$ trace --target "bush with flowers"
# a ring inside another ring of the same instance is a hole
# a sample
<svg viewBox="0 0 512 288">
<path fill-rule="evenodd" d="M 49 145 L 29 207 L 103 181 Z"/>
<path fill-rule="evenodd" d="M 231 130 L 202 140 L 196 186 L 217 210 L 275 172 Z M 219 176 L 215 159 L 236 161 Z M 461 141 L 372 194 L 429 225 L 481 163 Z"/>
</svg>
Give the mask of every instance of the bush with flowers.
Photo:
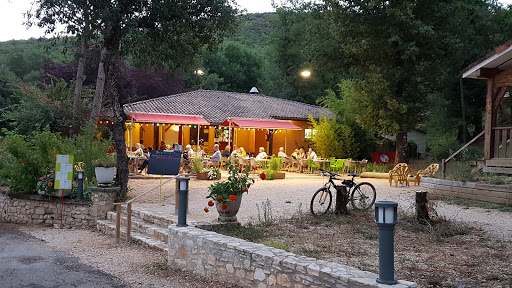
<svg viewBox="0 0 512 288">
<path fill-rule="evenodd" d="M 54 189 L 54 175 L 52 174 L 47 174 L 39 178 L 39 180 L 37 184 L 37 187 L 38 191 L 43 191 L 45 195 L 53 195 Z"/>
<path fill-rule="evenodd" d="M 249 175 L 250 167 L 248 167 L 242 171 L 238 168 L 234 166 L 228 161 L 227 164 L 229 171 L 229 176 L 227 181 L 216 182 L 209 187 L 210 194 L 205 198 L 212 200 L 208 201 L 208 206 L 213 207 L 216 203 L 214 202 L 220 203 L 222 211 L 227 209 L 226 203 L 230 201 L 234 201 L 245 192 L 248 192 L 249 187 L 254 183 L 254 179 L 250 178 Z M 205 207 L 205 212 L 209 211 L 209 207 Z"/>
</svg>

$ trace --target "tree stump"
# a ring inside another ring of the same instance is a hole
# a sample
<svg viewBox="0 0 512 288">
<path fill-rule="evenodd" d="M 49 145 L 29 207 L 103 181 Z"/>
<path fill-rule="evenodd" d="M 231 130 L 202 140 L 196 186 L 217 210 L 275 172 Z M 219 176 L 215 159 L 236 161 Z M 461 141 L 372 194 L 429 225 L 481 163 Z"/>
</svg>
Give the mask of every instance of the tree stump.
<svg viewBox="0 0 512 288">
<path fill-rule="evenodd" d="M 336 185 L 336 199 L 335 214 L 339 215 L 348 214 L 349 214 L 348 210 L 347 205 L 349 201 L 349 196 L 347 191 L 347 187 L 342 185 Z"/>
<path fill-rule="evenodd" d="M 427 192 L 423 191 L 416 191 L 416 217 L 418 222 L 423 224 L 430 223 L 430 219 L 428 210 L 427 205 L 428 201 L 427 196 Z"/>
</svg>

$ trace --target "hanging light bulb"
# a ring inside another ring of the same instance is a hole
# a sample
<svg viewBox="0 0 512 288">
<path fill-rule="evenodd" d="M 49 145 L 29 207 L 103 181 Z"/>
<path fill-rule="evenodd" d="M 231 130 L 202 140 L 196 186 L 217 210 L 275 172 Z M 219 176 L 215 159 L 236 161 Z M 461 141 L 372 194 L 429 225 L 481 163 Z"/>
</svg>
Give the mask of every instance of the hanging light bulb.
<svg viewBox="0 0 512 288">
<path fill-rule="evenodd" d="M 102 124 L 103 121 L 99 121 L 99 124 Z"/>
</svg>

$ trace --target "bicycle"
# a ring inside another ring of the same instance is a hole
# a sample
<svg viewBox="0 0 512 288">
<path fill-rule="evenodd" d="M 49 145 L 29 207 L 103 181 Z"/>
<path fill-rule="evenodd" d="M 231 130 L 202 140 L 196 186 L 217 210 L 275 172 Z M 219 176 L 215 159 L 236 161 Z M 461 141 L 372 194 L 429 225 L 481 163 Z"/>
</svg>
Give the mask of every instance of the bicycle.
<svg viewBox="0 0 512 288">
<path fill-rule="evenodd" d="M 310 208 L 312 215 L 323 215 L 330 209 L 332 202 L 332 194 L 335 190 L 337 185 L 335 184 L 333 180 L 341 180 L 342 184 L 340 185 L 347 187 L 346 192 L 350 197 L 349 199 L 353 208 L 357 210 L 367 210 L 374 204 L 376 196 L 376 189 L 371 183 L 365 182 L 358 183 L 354 182 L 354 178 L 359 176 L 359 174 L 347 174 L 353 178 L 351 179 L 346 179 L 336 178 L 339 174 L 320 169 L 324 174 L 329 174 L 329 179 L 322 188 L 318 189 L 314 194 L 311 200 Z"/>
</svg>

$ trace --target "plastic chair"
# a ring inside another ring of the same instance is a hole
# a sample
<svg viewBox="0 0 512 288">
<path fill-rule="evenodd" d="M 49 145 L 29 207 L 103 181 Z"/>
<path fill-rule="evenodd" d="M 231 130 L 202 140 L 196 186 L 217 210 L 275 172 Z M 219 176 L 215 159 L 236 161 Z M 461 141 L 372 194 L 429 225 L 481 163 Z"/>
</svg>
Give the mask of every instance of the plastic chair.
<svg viewBox="0 0 512 288">
<path fill-rule="evenodd" d="M 344 163 L 345 159 L 337 159 L 335 164 L 335 168 L 337 172 L 343 172 L 344 170 Z"/>
<path fill-rule="evenodd" d="M 261 171 L 263 167 L 261 162 L 256 160 L 255 158 L 251 157 L 250 160 L 251 169 L 254 171 L 259 173 L 260 169 Z"/>
<path fill-rule="evenodd" d="M 329 160 L 330 161 L 329 166 L 330 170 L 333 171 L 336 169 L 336 162 L 337 162 L 335 158 L 336 157 L 330 157 Z"/>
<path fill-rule="evenodd" d="M 313 169 L 318 171 L 318 170 L 320 167 L 320 165 L 316 165 L 312 159 L 307 159 L 308 165 L 308 173 L 313 172 Z"/>
</svg>

